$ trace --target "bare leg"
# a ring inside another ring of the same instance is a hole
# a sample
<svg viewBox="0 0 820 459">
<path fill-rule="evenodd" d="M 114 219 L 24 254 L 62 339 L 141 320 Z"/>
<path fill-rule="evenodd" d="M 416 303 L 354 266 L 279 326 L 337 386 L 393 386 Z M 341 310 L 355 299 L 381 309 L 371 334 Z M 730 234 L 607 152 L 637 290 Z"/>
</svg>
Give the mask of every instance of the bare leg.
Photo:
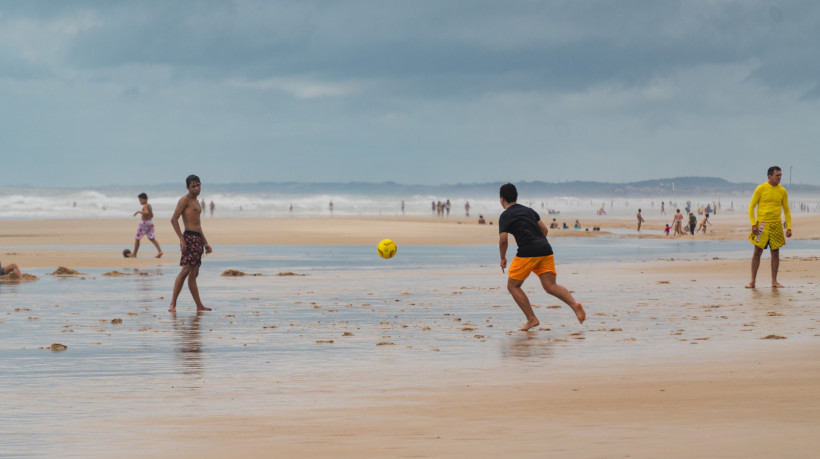
<svg viewBox="0 0 820 459">
<path fill-rule="evenodd" d="M 541 324 L 536 317 L 527 296 L 521 287 L 524 281 L 508 278 L 508 289 L 517 304 L 524 314 L 527 319 L 527 323 L 518 331 L 526 331 Z"/>
<path fill-rule="evenodd" d="M 18 280 L 22 279 L 22 274 L 19 268 L 16 264 L 8 264 L 3 269 L 6 275 L 7 273 L 10 279 L 14 280 Z"/>
<path fill-rule="evenodd" d="M 137 239 L 136 238 L 133 252 L 129 255 L 129 257 L 136 258 L 137 256 L 137 252 L 139 248 L 140 244 L 140 239 Z"/>
<path fill-rule="evenodd" d="M 153 239 L 149 239 L 154 245 L 157 249 L 158 251 L 158 255 L 155 257 L 158 258 L 162 258 L 160 257 L 164 254 L 163 253 L 157 240 L 155 238 Z"/>
<path fill-rule="evenodd" d="M 584 323 L 586 316 L 586 314 L 581 303 L 576 301 L 565 287 L 556 283 L 556 275 L 553 273 L 544 273 L 539 276 L 542 285 L 546 292 L 558 298 L 567 304 L 575 313 L 579 323 Z"/>
<path fill-rule="evenodd" d="M 188 283 L 189 289 L 197 307 L 197 311 L 211 311 L 211 308 L 208 308 L 203 305 L 199 296 L 198 287 L 196 279 L 198 276 L 199 270 L 199 266 L 194 266 L 191 270 L 188 275 Z"/>
<path fill-rule="evenodd" d="M 169 312 L 176 312 L 176 303 L 186 278 L 191 270 L 191 266 L 187 266 L 183 266 L 175 281 L 173 291 L 171 303 L 169 308 Z"/>
<path fill-rule="evenodd" d="M 771 250 L 771 254 L 772 286 L 774 288 L 780 288 L 785 287 L 777 281 L 777 275 L 779 267 L 779 249 L 775 250 Z"/>
<path fill-rule="evenodd" d="M 759 268 L 761 256 L 764 250 L 759 247 L 755 246 L 751 263 L 751 282 L 744 287 L 749 288 L 755 288 L 756 282 L 756 276 Z"/>
</svg>

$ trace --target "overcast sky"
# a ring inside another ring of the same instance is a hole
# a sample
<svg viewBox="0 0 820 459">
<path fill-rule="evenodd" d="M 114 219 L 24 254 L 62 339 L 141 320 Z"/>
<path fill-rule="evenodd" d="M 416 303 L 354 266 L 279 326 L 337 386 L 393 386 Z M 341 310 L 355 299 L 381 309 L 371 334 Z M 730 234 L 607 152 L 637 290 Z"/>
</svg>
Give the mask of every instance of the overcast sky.
<svg viewBox="0 0 820 459">
<path fill-rule="evenodd" d="M 483 1 L 479 0 L 267 1 L 0 1 L 0 186 L 21 184 L 67 186 L 135 185 L 182 182 L 192 172 L 207 182 L 316 181 L 393 181 L 410 184 L 468 183 L 501 180 L 589 180 L 619 182 L 680 176 L 715 176 L 738 182 L 764 181 L 767 167 L 780 164 L 787 184 L 791 165 L 793 183 L 820 183 L 820 1 Z"/>
</svg>

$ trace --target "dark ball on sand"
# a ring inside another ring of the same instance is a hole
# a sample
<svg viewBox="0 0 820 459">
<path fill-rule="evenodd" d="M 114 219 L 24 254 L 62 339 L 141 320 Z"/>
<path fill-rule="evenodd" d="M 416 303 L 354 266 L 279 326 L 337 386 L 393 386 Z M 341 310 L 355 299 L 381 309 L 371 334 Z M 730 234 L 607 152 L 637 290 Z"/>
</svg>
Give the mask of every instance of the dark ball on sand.
<svg viewBox="0 0 820 459">
<path fill-rule="evenodd" d="M 130 249 L 124 249 L 122 253 L 125 258 L 126 258 L 130 257 L 131 253 Z"/>
</svg>

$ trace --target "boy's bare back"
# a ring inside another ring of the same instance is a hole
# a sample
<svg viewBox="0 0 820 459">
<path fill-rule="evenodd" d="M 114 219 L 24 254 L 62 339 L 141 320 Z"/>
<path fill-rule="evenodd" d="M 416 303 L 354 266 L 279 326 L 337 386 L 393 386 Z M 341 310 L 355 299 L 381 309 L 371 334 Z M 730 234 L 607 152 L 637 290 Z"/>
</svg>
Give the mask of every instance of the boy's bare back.
<svg viewBox="0 0 820 459">
<path fill-rule="evenodd" d="M 142 220 L 145 221 L 149 221 L 153 219 L 153 214 L 151 205 L 146 203 L 143 207 L 142 210 Z"/>
</svg>

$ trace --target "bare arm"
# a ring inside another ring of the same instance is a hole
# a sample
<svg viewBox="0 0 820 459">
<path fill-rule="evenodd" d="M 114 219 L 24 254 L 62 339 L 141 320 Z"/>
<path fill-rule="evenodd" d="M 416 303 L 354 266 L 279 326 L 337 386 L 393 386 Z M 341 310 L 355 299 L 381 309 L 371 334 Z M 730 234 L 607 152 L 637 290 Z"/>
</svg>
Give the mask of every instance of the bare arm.
<svg viewBox="0 0 820 459">
<path fill-rule="evenodd" d="M 185 251 L 187 247 L 178 221 L 183 212 L 188 205 L 188 201 L 186 197 L 182 197 L 178 202 L 172 217 L 171 223 L 179 239 L 182 251 Z"/>
<path fill-rule="evenodd" d="M 503 232 L 499 234 L 500 265 L 503 273 L 507 265 L 506 253 L 508 248 L 508 233 Z"/>
<path fill-rule="evenodd" d="M 204 231 L 200 230 L 200 234 L 202 235 L 203 241 L 205 245 L 205 252 L 208 253 L 212 253 L 212 248 L 207 241 L 207 239 L 205 236 Z"/>
</svg>

